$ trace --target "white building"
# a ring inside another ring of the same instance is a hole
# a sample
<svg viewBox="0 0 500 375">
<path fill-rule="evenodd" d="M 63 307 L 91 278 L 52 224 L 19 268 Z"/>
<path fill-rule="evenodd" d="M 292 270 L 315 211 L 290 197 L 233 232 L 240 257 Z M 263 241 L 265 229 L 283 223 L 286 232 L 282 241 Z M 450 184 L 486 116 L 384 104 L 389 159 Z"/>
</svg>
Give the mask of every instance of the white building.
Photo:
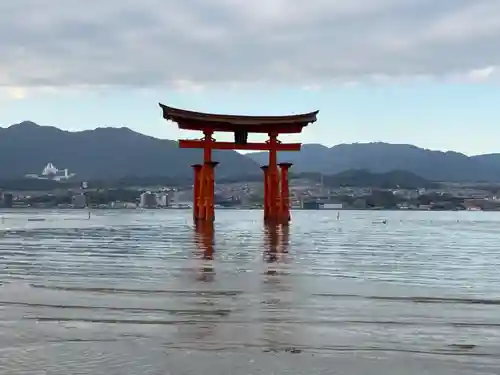
<svg viewBox="0 0 500 375">
<path fill-rule="evenodd" d="M 393 190 L 393 195 L 397 196 L 404 199 L 416 199 L 418 198 L 420 194 L 419 190 L 409 189 L 396 189 L 398 190 Z"/>
<path fill-rule="evenodd" d="M 343 207 L 343 203 L 324 203 L 322 206 L 323 209 L 331 209 L 329 210 L 336 209 L 342 209 Z"/>
<path fill-rule="evenodd" d="M 41 175 L 33 174 L 28 174 L 24 176 L 28 178 L 43 179 L 48 179 L 58 181 L 62 181 L 67 180 L 75 176 L 75 173 L 70 173 L 68 169 L 59 170 L 54 164 L 48 163 L 42 171 Z"/>
<path fill-rule="evenodd" d="M 157 202 L 158 206 L 163 207 L 168 207 L 169 205 L 169 198 L 168 194 L 164 193 L 161 193 L 157 195 Z"/>
<path fill-rule="evenodd" d="M 149 191 L 146 191 L 140 195 L 140 207 L 143 208 L 156 208 L 158 205 L 158 201 L 157 196 L 156 194 Z"/>
<path fill-rule="evenodd" d="M 49 178 L 56 175 L 59 171 L 52 163 L 48 163 L 45 167 L 42 172 L 42 176 L 45 176 Z"/>
</svg>

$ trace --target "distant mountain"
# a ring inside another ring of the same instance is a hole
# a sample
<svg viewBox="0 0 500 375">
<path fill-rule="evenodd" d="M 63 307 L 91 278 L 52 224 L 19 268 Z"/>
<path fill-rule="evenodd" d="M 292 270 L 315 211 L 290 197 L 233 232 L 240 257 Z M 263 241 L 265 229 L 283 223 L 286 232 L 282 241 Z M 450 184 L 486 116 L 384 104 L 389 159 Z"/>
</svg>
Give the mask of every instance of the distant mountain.
<svg viewBox="0 0 500 375">
<path fill-rule="evenodd" d="M 345 186 L 350 187 L 368 187 L 384 189 L 392 189 L 396 188 L 407 189 L 430 188 L 435 188 L 439 186 L 439 184 L 431 182 L 408 171 L 400 171 L 396 170 L 384 173 L 373 173 L 366 170 L 347 170 L 334 175 L 328 175 L 324 177 L 323 181 L 326 186 L 335 187 Z"/>
<path fill-rule="evenodd" d="M 179 149 L 177 142 L 169 140 L 161 140 L 138 133 L 126 128 L 99 128 L 92 130 L 77 132 L 64 131 L 54 127 L 38 125 L 32 122 L 27 121 L 5 128 L 0 128 L 0 179 L 12 179 L 21 177 L 29 173 L 40 173 L 47 163 L 52 163 L 60 169 L 68 168 L 72 172 L 76 173 L 78 179 L 114 179 L 129 176 L 191 176 L 192 171 L 189 165 L 202 162 L 202 150 Z M 242 174 L 261 173 L 256 162 L 234 151 L 216 151 L 213 159 L 220 162 L 215 175 L 222 177 L 238 176 Z"/>
<path fill-rule="evenodd" d="M 29 173 L 40 173 L 48 162 L 61 169 L 67 168 L 77 174 L 77 179 L 106 180 L 133 177 L 165 176 L 175 178 L 192 176 L 190 165 L 202 161 L 202 150 L 179 149 L 176 141 L 158 139 L 135 132 L 127 128 L 106 128 L 77 132 L 69 132 L 27 121 L 5 128 L 0 128 L 0 179 L 17 179 Z M 406 171 L 430 181 L 475 181 L 500 182 L 500 153 L 468 157 L 462 153 L 433 151 L 411 145 L 380 143 L 369 143 L 342 144 L 330 148 L 317 144 L 305 144 L 301 152 L 281 152 L 278 160 L 295 163 L 291 173 L 316 172 L 331 175 L 350 170 L 363 170 L 377 174 L 395 171 Z M 221 178 L 237 178 L 241 176 L 260 175 L 259 165 L 267 164 L 267 153 L 240 154 L 234 151 L 216 151 L 213 159 L 220 162 L 215 175 Z"/>
<path fill-rule="evenodd" d="M 500 181 L 500 154 L 481 155 L 469 157 L 461 153 L 434 151 L 420 148 L 412 145 L 400 144 L 377 143 L 369 143 L 341 144 L 330 148 L 316 144 L 304 145 L 301 152 L 281 152 L 277 159 L 294 163 L 293 172 L 320 172 L 326 174 L 334 174 L 348 170 L 365 170 L 375 173 L 384 173 L 396 170 L 405 170 L 432 181 L 475 181 L 496 182 Z M 267 153 L 257 153 L 245 154 L 259 164 L 267 164 Z"/>
</svg>

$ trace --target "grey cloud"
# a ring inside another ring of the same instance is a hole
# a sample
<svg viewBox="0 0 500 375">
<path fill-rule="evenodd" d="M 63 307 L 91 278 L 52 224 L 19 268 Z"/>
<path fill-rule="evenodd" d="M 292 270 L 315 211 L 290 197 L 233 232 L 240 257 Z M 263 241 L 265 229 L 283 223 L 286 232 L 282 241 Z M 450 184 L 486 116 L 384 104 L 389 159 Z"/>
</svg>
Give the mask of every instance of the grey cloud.
<svg viewBox="0 0 500 375">
<path fill-rule="evenodd" d="M 152 85 L 191 81 L 201 84 L 238 82 L 254 82 L 307 84 L 343 80 L 358 80 L 377 75 L 393 77 L 440 76 L 500 65 L 500 0 L 210 0 L 84 0 L 17 0 L 0 2 L 0 85 L 11 86 L 131 85 L 144 87 Z"/>
</svg>

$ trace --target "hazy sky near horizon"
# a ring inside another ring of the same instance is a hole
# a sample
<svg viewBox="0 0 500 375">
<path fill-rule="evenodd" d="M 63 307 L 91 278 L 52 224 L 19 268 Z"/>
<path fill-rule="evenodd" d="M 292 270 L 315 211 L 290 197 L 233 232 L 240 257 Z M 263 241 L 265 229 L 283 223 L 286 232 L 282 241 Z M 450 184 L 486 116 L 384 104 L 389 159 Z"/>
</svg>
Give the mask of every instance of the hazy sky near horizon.
<svg viewBox="0 0 500 375">
<path fill-rule="evenodd" d="M 168 139 L 199 135 L 177 131 L 176 126 L 163 120 L 157 102 L 207 112 L 275 115 L 320 110 L 319 120 L 298 137 L 287 137 L 307 143 L 321 143 L 329 146 L 340 143 L 379 141 L 414 144 L 431 149 L 454 150 L 470 154 L 500 152 L 500 0 L 210 0 L 45 0 L 17 0 L 0 2 L 0 127 L 27 120 L 68 130 L 80 130 L 104 126 L 126 126 L 145 134 Z"/>
</svg>

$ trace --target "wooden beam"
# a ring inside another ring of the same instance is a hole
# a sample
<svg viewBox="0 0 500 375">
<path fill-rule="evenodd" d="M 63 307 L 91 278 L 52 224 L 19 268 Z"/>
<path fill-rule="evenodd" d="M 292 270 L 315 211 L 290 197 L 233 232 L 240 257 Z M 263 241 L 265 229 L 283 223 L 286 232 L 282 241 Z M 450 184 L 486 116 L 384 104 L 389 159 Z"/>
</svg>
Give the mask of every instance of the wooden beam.
<svg viewBox="0 0 500 375">
<path fill-rule="evenodd" d="M 210 142 L 210 148 L 218 150 L 244 150 L 263 151 L 267 151 L 271 150 L 271 146 L 267 143 L 258 143 L 236 144 L 232 142 L 216 142 Z M 179 148 L 196 148 L 203 149 L 205 146 L 205 141 L 201 140 L 179 140 Z M 280 144 L 276 145 L 276 151 L 301 151 L 301 143 L 293 143 L 291 144 Z"/>
<path fill-rule="evenodd" d="M 303 128 L 307 125 L 306 123 L 290 124 L 282 124 L 256 125 L 240 125 L 236 126 L 232 124 L 212 122 L 207 123 L 202 121 L 197 121 L 191 120 L 189 121 L 179 120 L 178 124 L 178 128 L 184 130 L 194 130 L 203 132 L 208 129 L 215 132 L 225 132 L 234 133 L 235 131 L 242 130 L 250 132 L 248 133 L 267 134 L 271 132 L 276 132 L 282 134 L 297 134 L 302 132 Z"/>
</svg>

